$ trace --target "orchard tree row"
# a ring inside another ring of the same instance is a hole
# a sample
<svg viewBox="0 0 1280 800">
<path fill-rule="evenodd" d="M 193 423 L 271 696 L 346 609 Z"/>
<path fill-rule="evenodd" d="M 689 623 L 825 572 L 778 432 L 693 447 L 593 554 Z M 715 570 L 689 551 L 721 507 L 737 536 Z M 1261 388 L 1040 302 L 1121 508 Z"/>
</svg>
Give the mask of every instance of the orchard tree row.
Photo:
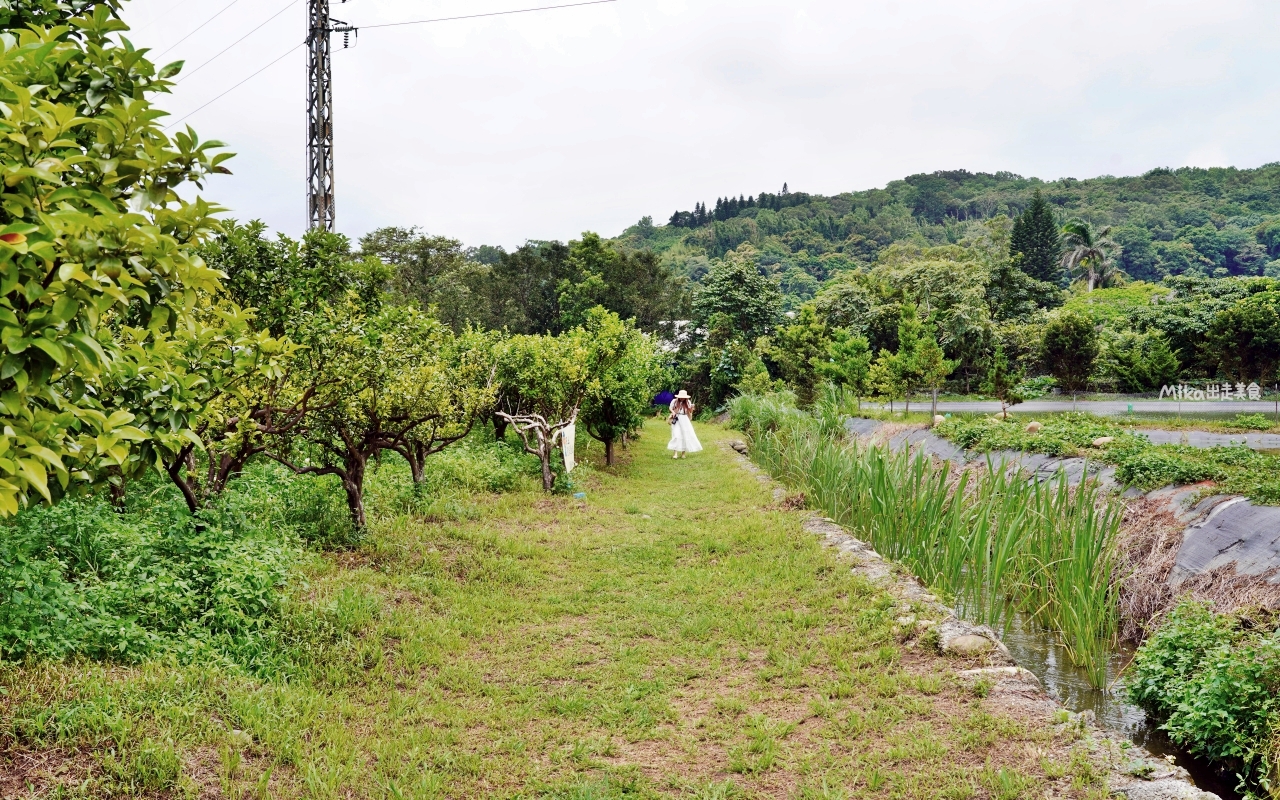
<svg viewBox="0 0 1280 800">
<path fill-rule="evenodd" d="M 552 488 L 555 435 L 575 423 L 606 443 L 611 459 L 614 443 L 639 426 L 659 371 L 655 345 L 634 323 L 600 307 L 612 288 L 582 265 L 583 249 L 568 254 L 582 278 L 561 287 L 555 329 L 516 334 L 442 322 L 434 312 L 447 291 L 388 257 L 353 253 L 345 237 L 314 231 L 299 242 L 266 238 L 261 226 L 218 221 L 219 208 L 182 190 L 226 169 L 227 152 L 189 130 L 166 135 L 152 99 L 168 89 L 181 64 L 158 69 L 130 45 L 111 4 L 50 4 L 0 36 L 0 163 L 6 186 L 0 206 L 0 342 L 5 346 L 0 371 L 0 514 L 12 515 L 33 502 L 52 502 L 70 492 L 105 489 L 119 498 L 144 471 L 161 470 L 177 485 L 193 514 L 205 506 L 254 458 L 270 458 L 299 473 L 339 477 L 355 524 L 364 526 L 363 481 L 372 461 L 386 451 L 400 454 L 420 482 L 425 459 L 464 436 L 481 420 L 512 425 L 542 464 L 544 488 Z"/>
</svg>

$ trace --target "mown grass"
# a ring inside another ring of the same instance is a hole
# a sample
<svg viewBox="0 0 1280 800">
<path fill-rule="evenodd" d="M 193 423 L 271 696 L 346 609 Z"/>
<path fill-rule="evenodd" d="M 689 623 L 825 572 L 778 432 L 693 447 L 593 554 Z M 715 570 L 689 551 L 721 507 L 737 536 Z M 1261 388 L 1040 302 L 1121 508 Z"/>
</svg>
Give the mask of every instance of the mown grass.
<svg viewBox="0 0 1280 800">
<path fill-rule="evenodd" d="M 1069 487 L 1065 474 L 1048 483 L 1032 482 L 995 464 L 984 470 L 954 473 L 947 462 L 938 463 L 923 453 L 897 452 L 844 439 L 840 410 L 820 401 L 811 415 L 796 410 L 785 395 L 764 397 L 742 396 L 732 403 L 732 422 L 753 436 L 752 456 L 778 478 L 805 492 L 810 502 L 872 544 L 883 555 L 903 562 L 926 583 L 952 598 L 967 617 L 999 628 L 1015 609 L 1031 613 L 1042 626 L 1059 633 L 1073 662 L 1088 669 L 1095 684 L 1102 687 L 1117 625 L 1117 600 L 1113 577 L 1117 558 L 1115 543 L 1121 520 L 1121 507 L 1102 496 L 1093 484 Z"/>
<path fill-rule="evenodd" d="M 304 798 L 546 797 L 555 798 L 688 797 L 1014 797 L 1103 795 L 1097 783 L 1072 785 L 1070 738 L 1057 737 L 1045 720 L 998 715 L 976 691 L 953 677 L 955 665 L 902 638 L 899 601 L 854 576 L 800 527 L 801 515 L 772 507 L 769 491 L 717 444 L 727 434 L 702 425 L 707 453 L 676 463 L 667 458 L 663 424 L 654 424 L 615 471 L 589 468 L 577 479 L 588 500 L 542 496 L 519 482 L 501 494 L 455 492 L 448 507 L 407 502 L 396 465 L 371 497 L 376 519 L 362 544 L 302 562 L 279 625 L 291 668 L 271 675 L 161 657 L 130 667 L 83 660 L 7 665 L 0 674 L 0 735 L 4 756 L 0 792 L 65 797 L 201 796 Z"/>
</svg>

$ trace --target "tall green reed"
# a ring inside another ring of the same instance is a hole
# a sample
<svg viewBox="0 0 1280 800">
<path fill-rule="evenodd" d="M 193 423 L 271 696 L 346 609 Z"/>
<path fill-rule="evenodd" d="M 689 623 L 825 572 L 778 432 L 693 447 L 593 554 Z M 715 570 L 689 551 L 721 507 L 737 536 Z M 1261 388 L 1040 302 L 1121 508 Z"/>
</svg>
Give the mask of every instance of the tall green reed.
<svg viewBox="0 0 1280 800">
<path fill-rule="evenodd" d="M 1120 525 L 1120 507 L 1104 498 L 1092 481 L 1072 488 L 1063 473 L 1044 483 L 1029 480 L 1003 464 L 989 462 L 984 470 L 956 470 L 925 455 L 844 441 L 831 408 L 819 402 L 812 415 L 797 411 L 787 396 L 740 398 L 732 404 L 733 422 L 753 438 L 752 456 L 775 477 L 805 491 L 812 504 L 868 541 L 884 556 L 905 563 L 924 583 L 953 597 L 963 615 L 994 627 L 1004 627 L 1013 612 L 1030 613 L 1038 623 L 1058 633 L 1074 663 L 1086 668 L 1096 686 L 1104 683 L 1107 658 L 1115 638 L 1117 601 L 1113 578 L 1116 562 L 1115 541 Z"/>
</svg>

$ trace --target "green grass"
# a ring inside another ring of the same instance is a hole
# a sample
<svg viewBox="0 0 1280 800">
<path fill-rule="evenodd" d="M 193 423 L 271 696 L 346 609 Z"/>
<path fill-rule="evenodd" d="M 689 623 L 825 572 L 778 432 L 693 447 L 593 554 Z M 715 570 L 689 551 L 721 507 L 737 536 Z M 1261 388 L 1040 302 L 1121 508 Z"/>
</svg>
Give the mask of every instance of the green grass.
<svg viewBox="0 0 1280 800">
<path fill-rule="evenodd" d="M 843 441 L 838 421 L 840 417 L 819 405 L 812 416 L 794 411 L 786 398 L 741 397 L 733 404 L 733 421 L 753 434 L 752 455 L 774 475 L 805 492 L 810 502 L 872 544 L 883 556 L 903 562 L 927 584 L 952 598 L 967 617 L 998 627 L 1018 608 L 1031 613 L 1043 625 L 1059 633 L 1073 661 L 1088 668 L 1095 684 L 1102 685 L 1116 629 L 1116 598 L 1112 578 L 1116 561 L 1115 540 L 1121 522 L 1121 507 L 1103 499 L 1094 485 L 1071 489 L 1065 477 L 1039 484 L 999 469 L 954 473 L 947 462 L 936 463 L 926 455 Z"/>
<path fill-rule="evenodd" d="M 1063 414 L 1042 418 L 1043 429 L 1036 433 L 1026 432 L 1027 420 L 1014 418 L 1004 421 L 991 417 L 955 417 L 937 426 L 936 432 L 963 447 L 983 452 L 999 450 L 1017 450 L 1063 456 L 1080 456 L 1115 465 L 1117 481 L 1147 490 L 1171 484 L 1187 485 L 1203 481 L 1213 481 L 1217 492 L 1241 494 L 1260 504 L 1280 504 L 1280 455 L 1260 452 L 1241 446 L 1198 448 L 1185 445 L 1154 445 L 1133 431 L 1135 427 L 1152 427 L 1151 423 L 1136 424 L 1120 419 L 1081 414 Z M 1112 437 L 1115 441 L 1100 447 L 1091 444 L 1101 437 Z"/>
<path fill-rule="evenodd" d="M 769 490 L 718 444 L 731 433 L 700 425 L 707 451 L 678 463 L 666 457 L 664 424 L 654 423 L 613 471 L 603 470 L 598 447 L 586 448 L 587 467 L 576 478 L 589 500 L 542 496 L 518 478 L 500 494 L 453 489 L 450 508 L 404 498 L 404 479 L 393 462 L 384 463 L 369 494 L 374 523 L 361 543 L 300 561 L 276 624 L 289 669 L 263 674 L 224 663 L 152 658 L 131 666 L 75 659 L 8 664 L 0 673 L 0 792 L 69 797 L 195 797 L 203 793 L 237 798 L 630 797 L 979 797 L 1086 796 L 1047 772 L 1070 760 L 1070 740 L 1055 737 L 1047 721 L 1006 717 L 953 677 L 957 665 L 899 637 L 899 601 L 853 575 L 800 526 L 802 514 L 775 509 Z"/>
</svg>

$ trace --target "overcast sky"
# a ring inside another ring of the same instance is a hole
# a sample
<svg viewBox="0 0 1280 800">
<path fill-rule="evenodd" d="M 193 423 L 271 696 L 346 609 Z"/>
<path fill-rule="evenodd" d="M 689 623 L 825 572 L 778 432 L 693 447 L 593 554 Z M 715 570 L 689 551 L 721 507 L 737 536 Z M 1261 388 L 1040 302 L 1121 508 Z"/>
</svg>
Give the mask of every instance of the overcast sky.
<svg viewBox="0 0 1280 800">
<path fill-rule="evenodd" d="M 473 244 L 517 245 L 529 238 L 574 238 L 587 229 L 613 236 L 646 214 L 663 223 L 672 211 L 722 196 L 791 189 L 826 194 L 877 187 L 908 174 L 944 169 L 1005 170 L 1045 178 L 1137 174 L 1156 166 L 1256 166 L 1280 159 L 1280 4 L 1258 0 L 1115 0 L 1080 2 L 918 0 L 908 3 L 837 0 L 621 0 L 612 4 L 470 21 L 365 30 L 355 46 L 334 56 L 338 229 L 355 237 L 382 225 L 414 225 Z M 187 120 L 204 137 L 224 140 L 236 153 L 232 177 L 218 177 L 204 193 L 242 219 L 258 218 L 293 236 L 305 227 L 305 51 L 301 49 Z M 178 86 L 166 106 L 180 118 L 304 40 L 306 0 L 131 0 L 124 9 L 136 43 L 162 52 L 157 61 L 187 60 L 187 73 L 283 8 L 281 15 Z M 555 0 L 333 0 L 333 17 L 364 25 L 555 4 Z M 230 8 L 191 37 L 173 45 L 231 2 Z"/>
</svg>

